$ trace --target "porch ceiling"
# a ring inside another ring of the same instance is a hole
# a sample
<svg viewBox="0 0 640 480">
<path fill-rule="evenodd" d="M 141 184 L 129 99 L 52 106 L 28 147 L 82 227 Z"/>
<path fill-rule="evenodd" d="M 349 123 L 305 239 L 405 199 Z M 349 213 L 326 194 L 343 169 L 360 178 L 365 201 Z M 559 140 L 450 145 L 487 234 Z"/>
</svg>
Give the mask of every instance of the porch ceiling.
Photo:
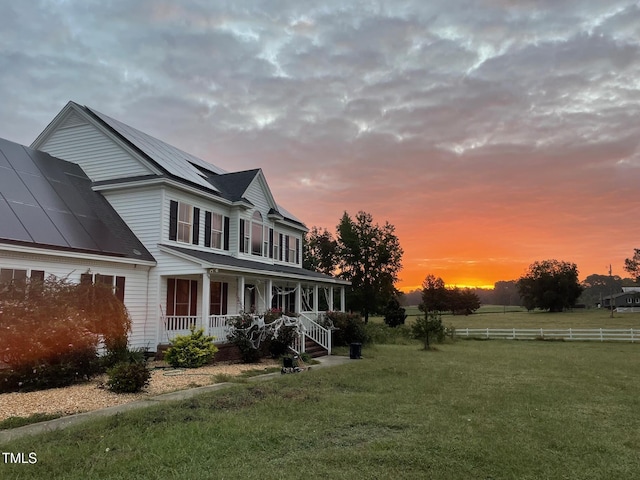
<svg viewBox="0 0 640 480">
<path fill-rule="evenodd" d="M 187 257 L 194 262 L 202 264 L 204 268 L 215 268 L 227 271 L 236 271 L 240 273 L 249 273 L 265 275 L 272 275 L 284 278 L 291 278 L 322 283 L 341 285 L 349 285 L 350 282 L 334 277 L 305 269 L 276 264 L 272 264 L 257 262 L 216 253 L 178 247 L 170 245 L 161 244 L 160 247 L 169 253 L 173 253 L 183 257 Z"/>
</svg>

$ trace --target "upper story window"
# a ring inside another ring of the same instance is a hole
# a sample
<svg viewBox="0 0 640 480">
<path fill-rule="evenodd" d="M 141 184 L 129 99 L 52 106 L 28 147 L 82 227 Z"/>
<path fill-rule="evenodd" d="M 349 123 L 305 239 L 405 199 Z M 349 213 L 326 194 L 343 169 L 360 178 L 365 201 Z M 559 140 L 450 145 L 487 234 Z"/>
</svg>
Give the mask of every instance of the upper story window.
<svg viewBox="0 0 640 480">
<path fill-rule="evenodd" d="M 263 230 L 262 217 L 261 212 L 257 211 L 252 215 L 251 228 L 251 253 L 254 255 L 262 255 L 263 241 Z"/>
<path fill-rule="evenodd" d="M 170 200 L 170 207 L 169 239 L 185 243 L 199 244 L 200 209 L 185 202 L 181 202 Z"/>
<path fill-rule="evenodd" d="M 205 247 L 220 249 L 229 250 L 229 217 L 228 217 L 216 212 L 205 211 L 205 236 L 204 241 Z"/>
</svg>

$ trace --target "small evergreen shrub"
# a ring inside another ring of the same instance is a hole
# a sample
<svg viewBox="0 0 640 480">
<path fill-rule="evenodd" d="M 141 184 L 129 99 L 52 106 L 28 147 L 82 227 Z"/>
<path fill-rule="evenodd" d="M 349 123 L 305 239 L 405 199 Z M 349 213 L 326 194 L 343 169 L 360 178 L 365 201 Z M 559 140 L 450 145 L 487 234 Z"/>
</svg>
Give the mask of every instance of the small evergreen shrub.
<svg viewBox="0 0 640 480">
<path fill-rule="evenodd" d="M 190 335 L 184 335 L 176 336 L 172 342 L 171 346 L 165 353 L 164 359 L 172 366 L 178 368 L 197 368 L 212 362 L 214 355 L 219 349 L 213 343 L 216 337 L 204 335 L 204 329 L 201 328 L 197 330 L 192 326 Z"/>
<path fill-rule="evenodd" d="M 445 337 L 445 330 L 439 313 L 429 312 L 422 316 L 417 317 L 416 321 L 412 326 L 412 334 L 414 338 L 422 341 L 424 345 L 424 350 L 430 350 L 430 345 L 433 341 L 437 341 L 438 343 L 442 343 Z"/>
<path fill-rule="evenodd" d="M 384 311 L 384 321 L 386 325 L 393 328 L 404 324 L 407 317 L 405 310 L 400 304 L 397 298 L 393 297 L 389 302 L 386 307 Z"/>
<path fill-rule="evenodd" d="M 120 362 L 107 371 L 108 378 L 107 385 L 110 390 L 116 393 L 134 393 L 138 392 L 148 385 L 150 380 L 151 374 L 146 362 Z"/>
</svg>

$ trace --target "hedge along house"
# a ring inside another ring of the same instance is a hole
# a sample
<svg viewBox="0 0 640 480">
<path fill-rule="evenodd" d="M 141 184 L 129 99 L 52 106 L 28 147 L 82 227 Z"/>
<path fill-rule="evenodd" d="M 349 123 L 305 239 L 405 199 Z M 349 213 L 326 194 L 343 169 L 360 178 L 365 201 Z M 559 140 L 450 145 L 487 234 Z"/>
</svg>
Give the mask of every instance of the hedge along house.
<svg viewBox="0 0 640 480">
<path fill-rule="evenodd" d="M 315 322 L 323 310 L 345 310 L 344 280 L 302 269 L 302 239 L 307 229 L 301 220 L 277 204 L 260 169 L 230 173 L 150 136 L 88 107 L 69 102 L 32 144 L 34 148 L 79 165 L 92 182 L 92 189 L 104 197 L 144 246 L 157 263 L 149 269 L 146 293 L 147 310 L 144 328 L 134 328 L 131 345 L 153 348 L 168 343 L 175 335 L 188 333 L 190 326 L 202 327 L 221 341 L 226 340 L 227 321 L 242 312 L 261 313 L 274 308 L 298 314 L 306 327 L 306 334 L 330 351 L 330 333 Z M 144 320 L 134 318 L 134 323 Z"/>
<path fill-rule="evenodd" d="M 154 258 L 102 195 L 92 190 L 92 183 L 79 166 L 0 138 L 0 283 L 24 283 L 26 279 L 43 280 L 51 276 L 77 283 L 82 281 L 106 283 L 112 286 L 117 297 L 125 303 L 133 320 L 132 338 L 141 343 L 153 332 L 148 306 L 149 273 L 156 263 Z"/>
</svg>

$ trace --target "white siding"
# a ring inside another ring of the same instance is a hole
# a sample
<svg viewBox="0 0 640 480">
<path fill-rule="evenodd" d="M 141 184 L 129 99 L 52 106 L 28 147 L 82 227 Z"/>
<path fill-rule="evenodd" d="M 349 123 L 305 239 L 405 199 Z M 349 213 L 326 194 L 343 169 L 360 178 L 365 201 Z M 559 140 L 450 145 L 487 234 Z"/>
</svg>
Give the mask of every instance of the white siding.
<svg viewBox="0 0 640 480">
<path fill-rule="evenodd" d="M 261 180 L 261 176 L 257 175 L 246 190 L 244 197 L 252 203 L 261 213 L 265 219 L 269 211 L 272 207 L 266 194 Z"/>
<path fill-rule="evenodd" d="M 135 347 L 147 347 L 151 350 L 155 350 L 156 320 L 149 316 L 147 297 L 147 284 L 149 268 L 107 261 L 91 260 L 83 260 L 80 255 L 76 258 L 70 258 L 35 254 L 0 251 L 0 268 L 7 268 L 29 270 L 44 270 L 45 276 L 54 275 L 59 278 L 66 278 L 72 282 L 79 282 L 81 274 L 90 269 L 92 273 L 125 277 L 125 294 L 124 301 L 132 320 L 132 331 L 129 338 L 130 344 Z"/>
<path fill-rule="evenodd" d="M 73 116 L 67 120 L 72 126 L 68 128 L 58 128 L 39 149 L 59 158 L 78 164 L 93 181 L 99 181 L 117 178 L 125 178 L 134 176 L 151 174 L 153 172 L 93 126 L 88 124 L 78 124 Z"/>
</svg>

